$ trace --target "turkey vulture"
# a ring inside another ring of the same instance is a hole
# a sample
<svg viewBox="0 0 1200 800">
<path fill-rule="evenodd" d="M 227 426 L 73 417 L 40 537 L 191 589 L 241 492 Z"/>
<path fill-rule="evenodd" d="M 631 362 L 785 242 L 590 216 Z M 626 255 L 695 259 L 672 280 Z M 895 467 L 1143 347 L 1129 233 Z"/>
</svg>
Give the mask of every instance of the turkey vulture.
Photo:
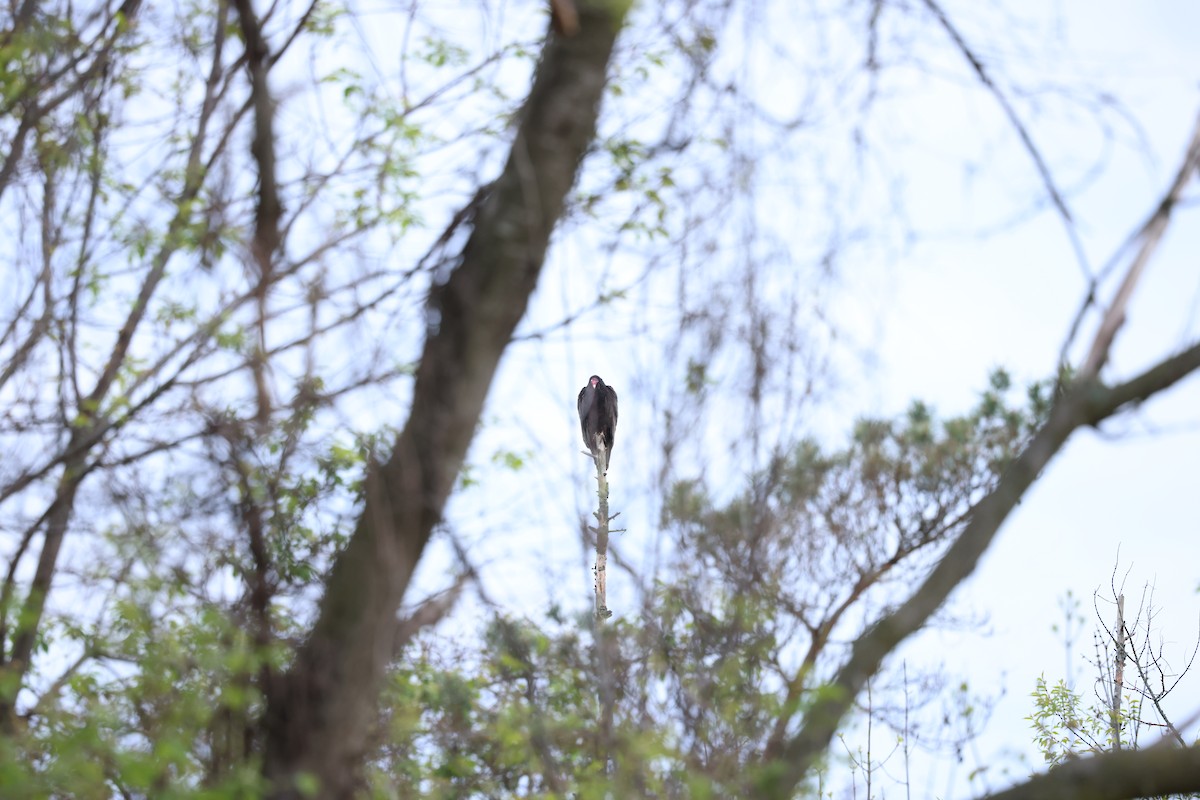
<svg viewBox="0 0 1200 800">
<path fill-rule="evenodd" d="M 583 438 L 589 450 L 595 455 L 595 434 L 602 434 L 610 463 L 618 416 L 618 405 L 617 394 L 613 388 L 605 384 L 599 376 L 594 375 L 589 378 L 588 384 L 579 392 L 577 404 Z"/>
</svg>

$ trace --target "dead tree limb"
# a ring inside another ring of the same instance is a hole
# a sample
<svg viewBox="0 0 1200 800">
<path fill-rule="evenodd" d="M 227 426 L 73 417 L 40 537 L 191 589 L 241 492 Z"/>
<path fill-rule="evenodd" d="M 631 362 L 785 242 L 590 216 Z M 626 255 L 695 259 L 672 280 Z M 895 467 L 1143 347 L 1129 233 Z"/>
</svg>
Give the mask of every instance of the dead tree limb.
<svg viewBox="0 0 1200 800">
<path fill-rule="evenodd" d="M 595 459 L 598 501 L 598 509 L 595 513 L 597 524 L 595 529 L 596 537 L 596 559 L 594 567 L 595 615 L 598 622 L 613 616 L 611 610 L 607 607 L 606 594 L 606 571 L 609 534 L 608 487 L 606 475 L 607 465 L 607 450 L 603 441 L 603 435 L 598 433 L 595 437 Z"/>
<path fill-rule="evenodd" d="M 1122 697 L 1124 689 L 1124 671 L 1126 656 L 1126 630 L 1124 612 L 1124 595 L 1120 594 L 1117 598 L 1117 619 L 1114 682 L 1112 690 L 1110 723 L 1111 727 L 1112 746 L 1114 750 L 1120 750 L 1122 746 L 1121 741 L 1121 719 Z"/>
<path fill-rule="evenodd" d="M 1136 235 L 1141 244 L 1130 263 L 1119 289 L 1104 314 L 1086 360 L 1080 371 L 1081 376 L 1096 376 L 1108 359 L 1110 349 L 1118 331 L 1126 319 L 1126 309 L 1139 280 L 1169 225 L 1173 210 L 1182 197 L 1183 189 L 1193 178 L 1200 165 L 1200 116 L 1194 125 L 1185 156 L 1180 165 L 1167 192 Z"/>
</svg>

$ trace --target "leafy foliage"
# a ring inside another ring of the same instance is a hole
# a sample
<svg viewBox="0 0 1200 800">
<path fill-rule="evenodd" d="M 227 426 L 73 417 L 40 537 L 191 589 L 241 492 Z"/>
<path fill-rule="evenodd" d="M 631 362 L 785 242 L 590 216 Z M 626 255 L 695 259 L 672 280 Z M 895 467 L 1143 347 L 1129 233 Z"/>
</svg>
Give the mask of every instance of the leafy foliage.
<svg viewBox="0 0 1200 800">
<path fill-rule="evenodd" d="M 1063 680 L 1049 686 L 1043 676 L 1039 676 L 1033 696 L 1035 709 L 1029 718 L 1035 733 L 1035 742 L 1048 764 L 1056 764 L 1081 754 L 1101 752 L 1111 747 L 1111 713 L 1094 705 L 1086 706 L 1081 696 L 1068 688 Z"/>
</svg>

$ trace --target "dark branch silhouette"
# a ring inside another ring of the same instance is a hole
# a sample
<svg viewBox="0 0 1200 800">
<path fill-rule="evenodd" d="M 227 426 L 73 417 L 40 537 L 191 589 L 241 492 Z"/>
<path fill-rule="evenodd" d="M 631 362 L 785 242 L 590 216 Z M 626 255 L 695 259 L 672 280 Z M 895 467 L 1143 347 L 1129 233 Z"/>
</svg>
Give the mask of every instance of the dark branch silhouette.
<svg viewBox="0 0 1200 800">
<path fill-rule="evenodd" d="M 365 506 L 350 541 L 333 566 L 315 625 L 288 673 L 268 691 L 264 772 L 273 785 L 272 798 L 300 798 L 297 775 L 316 777 L 322 798 L 351 796 L 385 665 L 396 648 L 396 611 L 453 486 L 471 440 L 498 363 L 536 285 L 550 238 L 584 153 L 593 138 L 609 60 L 626 11 L 625 4 L 597 1 L 579 4 L 580 30 L 573 38 L 549 36 L 523 110 L 507 164 L 478 209 L 458 267 L 429 294 L 428 334 L 417 372 L 410 416 L 385 462 L 373 465 L 366 478 Z"/>
</svg>

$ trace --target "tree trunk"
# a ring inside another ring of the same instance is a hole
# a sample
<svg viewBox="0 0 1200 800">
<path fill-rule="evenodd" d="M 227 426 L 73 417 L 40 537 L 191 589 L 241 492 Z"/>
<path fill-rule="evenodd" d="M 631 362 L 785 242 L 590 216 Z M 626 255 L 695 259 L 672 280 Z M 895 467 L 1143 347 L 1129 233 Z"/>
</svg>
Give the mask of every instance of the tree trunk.
<svg viewBox="0 0 1200 800">
<path fill-rule="evenodd" d="M 416 376 L 411 414 L 387 461 L 368 470 L 365 506 L 350 541 L 333 566 L 314 627 L 289 671 L 267 689 L 265 775 L 271 781 L 273 798 L 298 798 L 314 787 L 321 798 L 346 797 L 353 793 L 384 670 L 396 646 L 397 609 L 459 472 L 500 358 L 535 288 L 553 228 L 561 214 L 584 152 L 595 137 L 596 120 L 614 44 L 628 8 L 626 0 L 579 2 L 579 32 L 572 37 L 548 36 L 505 168 L 479 203 L 459 267 L 430 293 L 428 337 Z"/>
</svg>

